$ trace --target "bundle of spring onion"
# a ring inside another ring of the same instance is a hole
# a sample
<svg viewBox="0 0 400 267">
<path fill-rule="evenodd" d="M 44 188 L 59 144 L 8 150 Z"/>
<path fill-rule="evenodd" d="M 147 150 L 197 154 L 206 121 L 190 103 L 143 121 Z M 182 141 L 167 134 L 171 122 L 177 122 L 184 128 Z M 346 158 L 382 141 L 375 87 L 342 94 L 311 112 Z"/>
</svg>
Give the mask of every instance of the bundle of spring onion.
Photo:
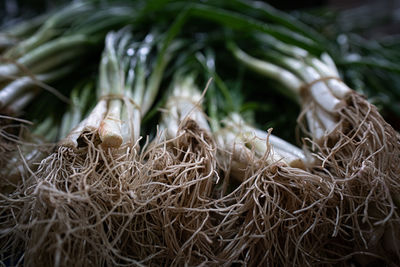
<svg viewBox="0 0 400 267">
<path fill-rule="evenodd" d="M 382 2 L 368 3 L 345 10 L 331 10 L 317 9 L 306 12 L 299 12 L 295 15 L 306 23 L 313 26 L 328 39 L 335 48 L 332 52 L 343 78 L 350 87 L 368 97 L 369 101 L 378 107 L 381 114 L 397 131 L 400 127 L 398 117 L 400 113 L 399 103 L 400 91 L 398 74 L 400 70 L 399 59 L 399 35 L 395 30 L 399 20 L 396 16 L 396 8 L 389 8 Z"/>
<path fill-rule="evenodd" d="M 334 195 L 334 186 L 328 181 L 322 180 L 319 176 L 302 169 L 312 164 L 301 149 L 268 132 L 256 128 L 245 122 L 242 116 L 228 109 L 228 116 L 222 120 L 224 126 L 220 127 L 214 113 L 213 122 L 214 134 L 217 141 L 219 166 L 223 166 L 225 177 L 218 192 L 219 198 L 212 202 L 216 216 L 214 226 L 207 231 L 218 233 L 218 238 L 216 243 L 212 245 L 215 259 L 230 264 L 238 263 L 252 265 L 300 265 L 320 263 L 329 263 L 329 257 L 333 256 L 324 246 L 334 246 L 335 240 L 331 237 L 338 225 L 330 218 L 331 214 L 339 212 L 335 209 L 339 198 Z M 206 60 L 209 64 L 203 64 L 218 82 L 218 86 L 222 88 L 227 87 L 219 78 L 215 70 L 212 57 L 208 56 Z M 268 254 L 263 253 L 268 250 Z"/>
<path fill-rule="evenodd" d="M 210 201 L 214 186 L 218 180 L 216 169 L 216 147 L 205 115 L 201 107 L 202 95 L 196 84 L 196 75 L 180 68 L 176 71 L 171 86 L 160 123 L 160 133 L 144 152 L 147 160 L 145 167 L 148 171 L 149 187 L 152 191 L 151 199 L 147 201 L 149 210 L 154 210 L 149 214 L 151 218 L 151 224 L 147 226 L 147 230 L 157 235 L 162 243 L 154 243 L 154 247 L 159 247 L 159 256 L 153 258 L 151 263 L 158 264 L 165 263 L 176 266 L 185 265 L 197 265 L 201 263 L 211 262 L 209 248 L 213 234 L 204 234 L 211 224 L 210 211 Z M 165 257 L 174 254 L 173 258 Z"/>
<path fill-rule="evenodd" d="M 18 227 L 8 226 L 2 239 L 10 240 L 4 244 L 9 251 L 24 250 L 23 258 L 25 262 L 34 265 L 47 265 L 96 264 L 94 265 L 110 264 L 115 260 L 127 260 L 111 248 L 121 237 L 123 229 L 120 225 L 124 220 L 132 218 L 128 211 L 119 211 L 131 206 L 128 190 L 130 170 L 135 163 L 136 150 L 138 145 L 141 114 L 150 107 L 158 88 L 164 68 L 172 51 L 168 47 L 166 41 L 162 52 L 158 53 L 158 63 L 153 66 L 149 61 L 154 52 L 154 44 L 160 37 L 149 33 L 142 43 L 134 40 L 129 28 L 107 34 L 105 47 L 100 65 L 97 104 L 75 128 L 74 121 L 80 120 L 80 114 L 76 114 L 77 110 L 71 110 L 71 116 L 66 115 L 64 119 L 68 120 L 70 131 L 68 135 L 60 141 L 55 152 L 42 161 L 36 172 L 12 196 L 13 200 L 8 207 L 9 216 L 15 216 L 6 223 L 14 222 Z M 16 253 L 11 255 L 13 262 L 17 262 L 21 256 Z M 151 76 L 145 77 L 148 71 L 152 71 Z"/>
<path fill-rule="evenodd" d="M 396 237 L 399 218 L 396 205 L 400 191 L 399 174 L 400 136 L 390 125 L 385 122 L 375 107 L 362 96 L 349 88 L 340 78 L 334 63 L 327 54 L 322 54 L 321 58 L 314 57 L 306 51 L 298 47 L 280 42 L 270 37 L 261 36 L 261 41 L 269 45 L 271 50 L 265 52 L 265 56 L 270 62 L 250 56 L 235 45 L 231 43 L 230 48 L 237 59 L 256 71 L 266 76 L 281 82 L 293 93 L 300 102 L 303 110 L 299 118 L 301 126 L 304 116 L 308 126 L 303 125 L 311 139 L 309 149 L 321 163 L 314 167 L 314 172 L 324 178 L 329 180 L 333 177 L 339 193 L 346 196 L 343 202 L 345 209 L 341 215 L 342 222 L 345 232 L 339 237 L 353 243 L 356 251 L 365 251 L 377 257 L 389 257 L 392 261 L 400 256 L 400 252 L 397 245 L 399 241 Z"/>
<path fill-rule="evenodd" d="M 280 165 L 279 161 L 268 165 L 269 151 L 269 144 L 265 141 L 266 153 L 259 158 L 248 150 L 246 172 L 241 175 L 245 180 L 236 188 L 216 202 L 215 209 L 219 217 L 218 224 L 209 231 L 218 233 L 218 246 L 214 247 L 218 258 L 223 262 L 231 264 L 247 264 L 251 266 L 261 265 L 293 265 L 298 266 L 334 263 L 337 250 L 340 246 L 332 236 L 340 226 L 333 219 L 340 212 L 336 208 L 340 199 L 333 194 L 333 187 L 329 182 L 322 180 L 319 176 L 300 169 Z M 235 150 L 247 150 L 242 146 L 236 144 L 234 154 L 239 153 Z M 242 158 L 242 163 L 246 162 Z M 232 164 L 233 169 L 236 165 Z"/>
<path fill-rule="evenodd" d="M 0 155 L 10 165 L 0 171 L 1 186 L 7 187 L 0 194 L 0 261 L 6 265 L 104 266 L 183 265 L 322 265 L 383 263 L 392 264 L 400 259 L 398 234 L 399 222 L 399 171 L 400 136 L 364 97 L 350 89 L 342 80 L 334 60 L 341 60 L 328 39 L 292 17 L 263 3 L 242 0 L 214 1 L 149 0 L 127 4 L 91 0 L 68 5 L 63 9 L 3 31 L 0 38 L 3 63 L 0 67 L 1 96 L 7 101 L 0 109 L 20 118 L 1 116 L 24 122 L 26 118 L 35 124 L 26 134 L 16 136 L 22 124 L 2 120 L 0 151 L 13 151 L 13 156 Z M 55 114 L 36 115 L 45 100 L 40 97 L 26 106 L 42 87 L 59 93 L 49 99 L 70 95 L 60 123 Z M 281 111 L 294 106 L 292 102 L 276 103 L 283 99 L 271 89 L 283 89 L 285 94 L 300 104 L 299 126 L 301 130 L 300 148 L 281 139 L 292 141 L 293 129 L 288 122 L 296 123 L 293 114 Z M 99 69 L 97 88 L 70 75 L 78 64 L 78 53 L 87 69 Z M 96 49 L 105 44 L 101 60 L 86 60 Z M 58 142 L 52 153 L 43 148 L 46 142 Z M 245 70 L 249 67 L 270 78 L 266 79 Z M 171 21 L 175 21 L 165 34 L 160 34 Z M 157 108 L 162 106 L 160 120 L 156 121 Z M 50 82 L 57 92 L 43 83 Z M 214 81 L 205 85 L 211 76 Z M 120 31 L 105 33 L 116 28 Z"/>
<path fill-rule="evenodd" d="M 333 194 L 333 188 L 332 184 L 309 172 L 299 168 L 289 166 L 290 163 L 297 165 L 305 158 L 301 150 L 277 137 L 245 124 L 238 114 L 233 114 L 224 127 L 217 132 L 219 147 L 223 151 L 221 160 L 230 161 L 229 170 L 230 179 L 237 179 L 241 184 L 216 202 L 217 212 L 222 219 L 216 228 L 220 236 L 218 251 L 218 257 L 225 259 L 230 263 L 245 263 L 251 265 L 296 265 L 301 266 L 306 264 L 329 263 L 329 258 L 333 255 L 325 246 L 334 246 L 334 241 L 331 237 L 338 226 L 330 217 L 339 212 L 335 208 L 339 198 Z M 282 149 L 290 147 L 290 152 Z M 232 185 L 235 181 L 227 181 Z M 268 250 L 268 255 L 262 252 Z"/>
<path fill-rule="evenodd" d="M 82 71 L 92 55 L 96 52 L 103 42 L 103 38 L 108 30 L 125 24 L 132 20 L 133 5 L 118 5 L 103 4 L 92 2 L 72 3 L 51 14 L 46 15 L 46 19 L 36 19 L 31 23 L 27 24 L 23 22 L 5 30 L 2 34 L 4 38 L 21 38 L 14 44 L 1 53 L 0 76 L 0 114 L 5 114 L 0 117 L 0 151 L 4 152 L 0 156 L 0 168 L 12 167 L 14 163 L 8 162 L 10 158 L 22 166 L 25 159 L 32 168 L 32 161 L 30 156 L 21 157 L 16 146 L 29 142 L 29 133 L 23 133 L 21 129 L 27 129 L 22 122 L 14 117 L 25 115 L 27 106 L 39 97 L 43 98 L 43 94 L 39 95 L 43 89 L 47 90 L 56 97 L 68 103 L 69 99 L 56 89 L 48 85 L 65 78 L 75 71 L 75 77 L 80 77 L 76 70 L 80 66 Z M 13 157 L 9 157 L 6 153 L 12 153 Z M 21 179 L 13 178 L 15 183 Z M 113 19 L 104 19 L 113 15 Z"/>
</svg>

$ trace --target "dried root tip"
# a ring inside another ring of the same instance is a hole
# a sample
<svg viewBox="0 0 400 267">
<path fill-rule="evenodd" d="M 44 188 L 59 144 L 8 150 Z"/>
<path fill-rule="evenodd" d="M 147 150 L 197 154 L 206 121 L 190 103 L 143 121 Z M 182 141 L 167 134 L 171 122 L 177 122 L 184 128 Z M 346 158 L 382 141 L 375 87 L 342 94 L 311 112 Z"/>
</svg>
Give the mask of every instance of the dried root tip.
<svg viewBox="0 0 400 267">
<path fill-rule="evenodd" d="M 95 134 L 100 127 L 102 121 L 107 111 L 107 102 L 104 100 L 100 100 L 96 105 L 87 118 L 82 121 L 63 139 L 59 143 L 60 146 L 76 149 L 79 145 L 79 139 L 86 133 L 91 133 Z"/>
<path fill-rule="evenodd" d="M 117 122 L 110 120 L 104 120 L 101 124 L 99 130 L 99 136 L 102 142 L 102 146 L 107 147 L 119 148 L 123 141 L 122 135 L 120 129 L 118 129 L 119 124 Z"/>
<path fill-rule="evenodd" d="M 297 168 L 304 169 L 305 169 L 305 164 L 302 158 L 297 157 L 297 155 L 291 153 L 284 150 L 278 149 L 279 148 L 274 148 L 272 153 L 276 154 L 275 155 L 275 158 L 278 158 L 278 162 L 279 161 L 285 164 L 284 165 Z"/>
<path fill-rule="evenodd" d="M 76 149 L 78 147 L 78 143 L 77 142 L 75 138 L 75 140 L 71 138 L 72 139 L 68 138 L 66 138 L 62 139 L 59 143 L 59 146 L 63 146 L 64 147 Z"/>
<path fill-rule="evenodd" d="M 106 116 L 100 124 L 98 133 L 104 147 L 109 147 L 118 148 L 122 144 L 123 140 L 121 128 L 121 115 L 122 103 L 119 99 L 114 99 L 109 101 L 109 108 Z"/>
<path fill-rule="evenodd" d="M 84 120 L 75 128 L 64 138 L 59 142 L 59 146 L 61 146 L 71 148 L 78 148 L 78 139 L 82 134 L 87 120 Z"/>
<path fill-rule="evenodd" d="M 120 117 L 121 104 L 120 100 L 111 100 L 108 111 L 107 113 L 107 103 L 105 100 L 101 100 L 92 111 L 88 117 L 84 120 L 74 129 L 70 133 L 67 137 L 60 141 L 60 145 L 66 147 L 73 148 L 75 149 L 79 147 L 79 139 L 83 137 L 84 134 L 90 133 L 98 135 L 101 141 L 102 146 L 116 148 L 120 147 L 123 141 L 123 137 L 122 133 Z M 106 117 L 104 117 L 106 113 Z"/>
<path fill-rule="evenodd" d="M 288 162 L 288 165 L 291 167 L 296 168 L 303 169 L 305 170 L 306 168 L 304 162 L 300 159 L 296 158 L 298 159 L 294 159 Z"/>
</svg>

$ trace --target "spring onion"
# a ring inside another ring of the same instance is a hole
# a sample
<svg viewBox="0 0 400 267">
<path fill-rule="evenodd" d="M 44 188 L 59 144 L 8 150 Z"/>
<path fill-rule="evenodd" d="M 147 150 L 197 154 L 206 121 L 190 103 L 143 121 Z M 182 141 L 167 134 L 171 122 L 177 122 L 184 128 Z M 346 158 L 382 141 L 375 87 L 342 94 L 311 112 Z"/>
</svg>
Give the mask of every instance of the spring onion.
<svg viewBox="0 0 400 267">
<path fill-rule="evenodd" d="M 350 214 L 344 214 L 343 218 L 357 249 L 364 251 L 377 253 L 380 249 L 396 255 L 400 251 L 387 246 L 384 235 L 376 232 L 380 229 L 384 229 L 382 233 L 386 231 L 393 231 L 393 227 L 399 215 L 395 211 L 396 207 L 395 200 L 399 192 L 398 171 L 400 149 L 398 139 L 398 133 L 388 124 L 384 120 L 375 107 L 363 97 L 348 87 L 340 78 L 331 60 L 324 54 L 323 58 L 319 59 L 307 53 L 300 54 L 298 49 L 290 45 L 280 46 L 278 42 L 263 38 L 273 49 L 270 55 L 266 55 L 273 63 L 255 59 L 230 42 L 229 46 L 235 57 L 249 67 L 266 76 L 277 80 L 288 86 L 290 91 L 300 100 L 308 125 L 308 130 L 313 141 L 308 149 L 321 163 L 321 169 L 315 172 L 326 180 L 334 177 L 341 192 L 347 192 L 346 203 L 350 210 Z M 289 82 L 276 75 L 275 69 L 290 73 L 294 82 Z M 342 236 L 343 240 L 348 240 L 346 236 Z M 369 235 L 364 232 L 374 233 Z M 297 83 L 297 86 L 289 86 Z"/>
</svg>

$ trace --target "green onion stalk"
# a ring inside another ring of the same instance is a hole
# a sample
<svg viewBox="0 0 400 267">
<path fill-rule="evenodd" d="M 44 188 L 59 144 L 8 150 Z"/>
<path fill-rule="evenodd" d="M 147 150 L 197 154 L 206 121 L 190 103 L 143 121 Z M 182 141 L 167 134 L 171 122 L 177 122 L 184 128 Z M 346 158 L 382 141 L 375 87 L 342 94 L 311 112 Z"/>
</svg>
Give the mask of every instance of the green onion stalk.
<svg viewBox="0 0 400 267">
<path fill-rule="evenodd" d="M 46 85 L 64 77 L 75 69 L 82 56 L 99 46 L 107 31 L 111 29 L 127 23 L 133 22 L 134 14 L 138 12 L 134 10 L 133 6 L 122 6 L 107 4 L 101 5 L 88 2 L 70 4 L 52 15 L 28 38 L 7 50 L 2 56 L 2 63 L 0 67 L 0 112 L 14 114 L 22 109 L 30 102 L 41 88 L 48 90 L 63 100 L 68 101 L 59 92 Z M 24 99 L 22 104 L 20 99 Z"/>
<path fill-rule="evenodd" d="M 107 34 L 105 45 L 100 64 L 97 91 L 97 102 L 85 117 L 72 107 L 64 117 L 60 133 L 66 135 L 59 142 L 53 153 L 41 161 L 37 170 L 14 196 L 4 201 L 15 215 L 16 226 L 5 229 L 5 236 L 13 241 L 8 250 L 13 252 L 10 257 L 16 263 L 22 256 L 14 251 L 24 251 L 24 262 L 35 265 L 69 266 L 74 265 L 116 265 L 125 263 L 138 264 L 136 260 L 131 257 L 123 255 L 123 237 L 124 229 L 133 218 L 133 206 L 129 179 L 139 176 L 136 172 L 139 164 L 137 157 L 141 118 L 151 106 L 160 84 L 164 69 L 173 51 L 169 47 L 169 43 L 164 41 L 163 51 L 158 50 L 155 45 L 162 36 L 156 33 L 150 33 L 140 42 L 134 37 L 129 28 L 125 28 L 119 31 Z M 79 101 L 85 101 L 89 94 L 83 90 L 80 94 Z M 158 60 L 155 65 L 151 60 L 155 54 Z"/>
<path fill-rule="evenodd" d="M 42 26 L 50 14 L 42 14 L 44 15 L 36 16 L 27 20 L 23 20 L 15 24 L 8 25 L 0 28 L 0 54 L 2 54 L 6 51 L 15 46 L 22 41 L 30 37 L 38 28 Z"/>
<path fill-rule="evenodd" d="M 7 59 L 16 59 L 44 43 L 60 36 L 78 20 L 83 18 L 83 16 L 87 16 L 95 11 L 95 6 L 86 2 L 82 2 L 78 3 L 73 3 L 54 11 L 34 18 L 28 21 L 24 21 L 18 24 L 12 26 L 2 31 L 2 36 L 7 37 L 15 38 L 19 39 L 17 43 L 9 48 L 3 53 L 3 57 Z"/>
<path fill-rule="evenodd" d="M 344 231 L 339 236 L 344 243 L 353 244 L 347 253 L 357 255 L 369 254 L 369 257 L 355 256 L 356 260 L 363 263 L 381 259 L 389 263 L 400 256 L 400 239 L 398 239 L 399 219 L 398 207 L 400 188 L 399 178 L 400 148 L 399 135 L 382 117 L 375 106 L 369 103 L 363 96 L 349 88 L 341 79 L 333 60 L 325 52 L 319 57 L 311 55 L 308 51 L 287 43 L 283 43 L 269 36 L 263 36 L 258 40 L 269 45 L 270 50 L 264 52 L 264 58 L 260 59 L 247 54 L 233 43 L 228 44 L 230 49 L 239 61 L 256 72 L 282 83 L 299 102 L 303 110 L 299 118 L 300 125 L 307 133 L 308 149 L 320 163 L 310 171 L 329 181 L 333 177 L 337 193 L 346 196 L 343 201 L 344 209 L 342 219 Z"/>
<path fill-rule="evenodd" d="M 212 203 L 215 221 L 213 227 L 207 229 L 207 233 L 217 233 L 218 241 L 212 244 L 210 249 L 214 254 L 213 258 L 229 264 L 262 265 L 303 265 L 330 262 L 329 257 L 334 257 L 324 246 L 335 246 L 334 234 L 339 222 L 330 220 L 329 213 L 337 214 L 341 211 L 335 209 L 339 198 L 333 194 L 333 186 L 316 175 L 302 169 L 310 164 L 302 150 L 276 136 L 271 136 L 271 130 L 263 131 L 248 124 L 238 112 L 239 108 L 229 103 L 230 96 L 223 93 L 227 87 L 216 72 L 214 58 L 208 55 L 199 58 L 206 70 L 215 80 L 219 90 L 210 91 L 209 113 L 218 151 L 218 166 L 221 166 L 223 181 L 215 190 L 216 199 Z M 216 109 L 212 100 L 218 98 L 218 91 L 224 95 L 226 104 Z M 218 117 L 224 113 L 228 114 L 222 120 L 222 126 Z"/>
<path fill-rule="evenodd" d="M 166 102 L 163 108 L 157 136 L 149 145 L 143 153 L 146 160 L 144 168 L 149 171 L 145 178 L 146 187 L 149 192 L 147 199 L 143 200 L 146 204 L 144 213 L 146 217 L 145 231 L 134 231 L 133 226 L 130 232 L 135 233 L 131 242 L 132 250 L 139 251 L 142 258 L 151 258 L 151 264 L 188 265 L 196 265 L 202 263 L 212 263 L 213 252 L 210 250 L 212 241 L 215 237 L 215 233 L 205 233 L 212 224 L 212 217 L 210 209 L 213 189 L 219 179 L 216 164 L 216 147 L 206 115 L 202 108 L 202 101 L 204 97 L 197 85 L 195 70 L 188 64 L 182 64 L 175 72 L 169 89 L 166 93 Z M 147 241 L 150 246 L 139 247 L 140 240 L 144 240 L 148 236 L 155 236 Z"/>
</svg>

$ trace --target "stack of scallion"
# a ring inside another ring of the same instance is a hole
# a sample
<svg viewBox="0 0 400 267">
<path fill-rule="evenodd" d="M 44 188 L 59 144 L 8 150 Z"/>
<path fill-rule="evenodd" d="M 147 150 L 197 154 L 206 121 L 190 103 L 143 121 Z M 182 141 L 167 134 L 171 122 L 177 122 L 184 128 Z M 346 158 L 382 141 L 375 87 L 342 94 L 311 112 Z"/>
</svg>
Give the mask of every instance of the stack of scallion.
<svg viewBox="0 0 400 267">
<path fill-rule="evenodd" d="M 243 0 L 221 1 L 203 1 L 157 0 L 129 2 L 117 1 L 81 0 L 0 30 L 0 262 L 6 266 L 129 266 L 236 265 L 257 266 L 352 265 L 370 266 L 376 264 L 395 266 L 400 259 L 400 135 L 362 93 L 370 91 L 384 76 L 399 84 L 399 63 L 382 60 L 396 54 L 394 41 L 379 43 L 380 54 L 376 45 L 353 43 L 359 52 L 357 60 L 349 61 L 349 56 L 337 43 L 298 19 L 303 17 L 308 24 L 311 14 L 293 16 L 263 3 Z M 390 122 L 397 109 L 390 106 L 383 114 L 391 113 Z M 360 84 L 369 87 L 365 92 L 356 85 Z"/>
</svg>

